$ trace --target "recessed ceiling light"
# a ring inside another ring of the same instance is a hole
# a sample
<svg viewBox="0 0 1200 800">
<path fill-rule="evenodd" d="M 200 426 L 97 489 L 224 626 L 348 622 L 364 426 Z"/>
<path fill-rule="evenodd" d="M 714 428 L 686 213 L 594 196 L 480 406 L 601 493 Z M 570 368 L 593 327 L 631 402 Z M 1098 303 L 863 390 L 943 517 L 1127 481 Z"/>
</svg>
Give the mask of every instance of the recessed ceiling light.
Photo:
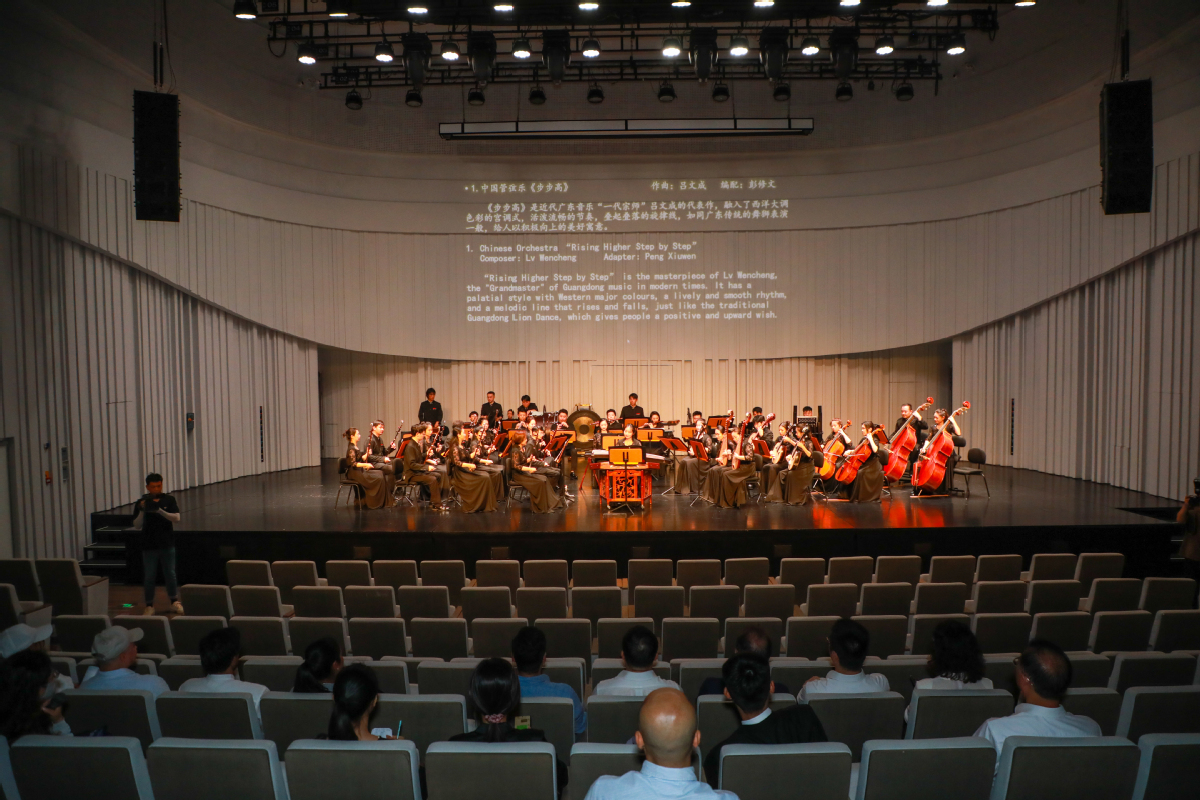
<svg viewBox="0 0 1200 800">
<path fill-rule="evenodd" d="M 381 63 L 391 63 L 394 59 L 394 52 L 390 43 L 384 41 L 377 44 L 374 51 L 374 58 Z"/>
<path fill-rule="evenodd" d="M 252 20 L 257 18 L 257 9 L 254 0 L 237 0 L 234 5 L 234 14 L 236 18 L 244 20 Z"/>
<path fill-rule="evenodd" d="M 494 10 L 498 12 L 510 12 L 514 10 L 514 6 L 509 3 L 496 3 L 494 6 Z"/>
<path fill-rule="evenodd" d="M 1036 5 L 1036 0 L 1018 0 L 1013 4 L 1017 7 L 1031 7 Z"/>
<path fill-rule="evenodd" d="M 927 0 L 927 6 L 932 7 L 940 7 L 944 6 L 948 4 L 948 0 Z"/>
<path fill-rule="evenodd" d="M 840 5 L 843 7 L 856 7 L 860 4 L 861 0 L 840 0 Z"/>
<path fill-rule="evenodd" d="M 774 0 L 754 0 L 755 7 L 764 8 L 772 7 L 774 4 Z"/>
<path fill-rule="evenodd" d="M 674 7 L 679 8 L 685 8 L 690 6 L 691 4 L 690 0 L 672 0 L 674 1 L 670 4 Z"/>
<path fill-rule="evenodd" d="M 311 65 L 316 63 L 318 54 L 316 46 L 311 42 L 305 42 L 299 45 L 297 52 L 297 59 L 299 63 L 306 65 Z"/>
<path fill-rule="evenodd" d="M 408 13 L 416 15 L 423 15 L 428 13 L 428 7 L 419 5 L 412 5 L 407 7 Z"/>
<path fill-rule="evenodd" d="M 960 55 L 966 51 L 966 43 L 965 36 L 960 33 L 952 36 L 949 40 L 946 52 L 949 55 Z"/>
</svg>

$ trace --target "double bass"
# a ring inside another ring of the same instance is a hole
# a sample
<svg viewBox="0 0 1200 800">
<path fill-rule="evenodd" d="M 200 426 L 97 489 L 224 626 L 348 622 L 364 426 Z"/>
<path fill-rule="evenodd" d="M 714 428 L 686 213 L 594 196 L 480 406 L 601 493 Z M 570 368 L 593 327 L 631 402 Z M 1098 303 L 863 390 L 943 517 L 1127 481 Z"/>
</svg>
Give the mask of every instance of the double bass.
<svg viewBox="0 0 1200 800">
<path fill-rule="evenodd" d="M 929 396 L 926 401 L 912 413 L 893 437 L 890 444 L 891 454 L 887 465 L 883 471 L 886 478 L 895 481 L 900 480 L 907 466 L 910 454 L 916 445 L 917 435 L 912 424 L 916 414 L 921 412 L 932 406 L 934 399 Z"/>
<path fill-rule="evenodd" d="M 954 449 L 952 437 L 946 434 L 946 429 L 953 418 L 967 412 L 971 407 L 969 401 L 963 401 L 962 405 L 951 414 L 928 441 L 916 466 L 912 484 L 915 489 L 935 489 L 943 484 L 948 460 Z"/>
<path fill-rule="evenodd" d="M 878 425 L 868 431 L 867 435 L 844 461 L 835 474 L 835 479 L 844 486 L 853 482 L 857 476 L 859 469 L 866 460 L 875 454 L 868 441 L 868 437 L 876 437 L 879 444 L 883 445 L 889 443 L 883 425 Z"/>
<path fill-rule="evenodd" d="M 846 443 L 843 431 L 852 424 L 851 420 L 847 419 L 844 426 L 833 439 L 832 439 L 823 447 L 824 463 L 817 472 L 817 476 L 823 481 L 833 478 L 838 468 L 838 460 L 845 451 Z"/>
</svg>

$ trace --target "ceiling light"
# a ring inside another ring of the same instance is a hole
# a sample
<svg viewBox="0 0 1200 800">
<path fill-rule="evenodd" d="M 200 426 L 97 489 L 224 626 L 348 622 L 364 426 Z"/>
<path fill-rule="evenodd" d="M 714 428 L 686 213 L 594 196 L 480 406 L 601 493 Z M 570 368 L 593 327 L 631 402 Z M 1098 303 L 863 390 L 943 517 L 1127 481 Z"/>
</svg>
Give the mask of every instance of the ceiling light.
<svg viewBox="0 0 1200 800">
<path fill-rule="evenodd" d="M 348 109 L 353 110 L 359 110 L 362 108 L 363 102 L 361 95 L 356 89 L 351 89 L 347 94 L 345 98 L 345 104 Z"/>
<path fill-rule="evenodd" d="M 252 20 L 257 18 L 257 9 L 254 0 L 237 0 L 234 5 L 234 14 L 236 18 L 244 20 Z"/>
<path fill-rule="evenodd" d="M 594 2 L 579 2 L 578 6 L 580 10 L 589 11 L 595 10 L 599 7 L 598 3 Z"/>
<path fill-rule="evenodd" d="M 679 38 L 675 36 L 669 36 L 663 39 L 662 52 L 665 57 L 678 57 L 681 53 L 681 43 Z"/>
<path fill-rule="evenodd" d="M 454 41 L 450 40 L 443 43 L 441 49 L 441 57 L 446 61 L 455 61 L 459 60 L 461 53 L 457 45 Z"/>
<path fill-rule="evenodd" d="M 895 50 L 893 38 L 889 35 L 884 35 L 877 38 L 875 45 L 875 51 L 877 55 L 889 55 Z"/>
<path fill-rule="evenodd" d="M 1031 7 L 1036 5 L 1036 0 L 1018 0 L 1014 3 L 1015 7 Z"/>
<path fill-rule="evenodd" d="M 385 40 L 377 44 L 374 51 L 374 58 L 381 63 L 391 63 L 394 59 L 394 51 L 391 44 Z"/>
<path fill-rule="evenodd" d="M 711 76 L 718 57 L 717 29 L 708 27 L 691 28 L 688 36 L 689 46 L 688 57 L 695 70 L 697 79 L 702 83 L 706 82 Z"/>
<path fill-rule="evenodd" d="M 594 104 L 598 104 L 604 102 L 604 93 L 601 87 L 597 84 L 593 83 L 587 93 L 587 102 Z"/>
<path fill-rule="evenodd" d="M 538 105 L 543 105 L 546 101 L 546 97 L 545 93 L 540 86 L 535 86 L 530 89 L 528 100 L 531 104 Z"/>
<path fill-rule="evenodd" d="M 840 0 L 839 4 L 843 7 L 856 7 L 860 5 L 860 0 Z"/>
<path fill-rule="evenodd" d="M 773 96 L 774 100 L 782 102 L 790 100 L 790 88 L 789 84 L 780 82 L 776 84 L 773 90 Z"/>
<path fill-rule="evenodd" d="M 428 13 L 428 7 L 420 5 L 411 5 L 407 7 L 408 14 L 419 15 L 423 15 Z"/>
<path fill-rule="evenodd" d="M 818 37 L 810 36 L 804 39 L 802 43 L 801 52 L 803 55 L 811 57 L 817 55 L 820 51 L 820 43 Z"/>
<path fill-rule="evenodd" d="M 349 16 L 349 11 L 347 7 L 347 0 L 327 0 L 326 7 L 329 17 L 334 18 L 344 18 Z"/>
<path fill-rule="evenodd" d="M 318 52 L 315 45 L 310 41 L 299 44 L 297 52 L 297 59 L 299 63 L 306 65 L 316 64 Z"/>
<path fill-rule="evenodd" d="M 894 91 L 895 97 L 898 101 L 905 102 L 912 100 L 915 94 L 914 89 L 911 83 L 904 81 Z"/>
<path fill-rule="evenodd" d="M 529 40 L 525 38 L 519 38 L 514 41 L 512 45 L 511 53 L 515 58 L 522 59 L 527 59 L 531 57 L 531 50 Z"/>
<path fill-rule="evenodd" d="M 676 99 L 676 95 L 675 91 L 670 83 L 664 80 L 659 89 L 657 95 L 660 102 L 667 103 L 674 101 Z"/>
<path fill-rule="evenodd" d="M 583 44 L 581 52 L 584 57 L 591 58 L 595 58 L 599 56 L 601 51 L 599 42 L 593 38 L 588 38 Z"/>
<path fill-rule="evenodd" d="M 483 91 L 478 87 L 472 87 L 467 94 L 467 103 L 474 106 L 482 106 L 485 102 L 485 96 Z"/>
<path fill-rule="evenodd" d="M 730 91 L 728 86 L 723 83 L 718 83 L 714 85 L 712 93 L 712 99 L 717 102 L 724 102 L 728 100 L 730 96 Z"/>
<path fill-rule="evenodd" d="M 739 35 L 731 37 L 729 52 L 730 56 L 739 57 L 747 55 L 749 51 L 748 40 L 745 36 Z"/>
<path fill-rule="evenodd" d="M 494 6 L 494 10 L 498 12 L 510 12 L 514 10 L 514 6 L 509 3 L 496 3 Z"/>
<path fill-rule="evenodd" d="M 691 4 L 690 0 L 674 0 L 671 4 L 674 8 L 685 8 L 690 6 Z"/>
<path fill-rule="evenodd" d="M 948 0 L 927 0 L 927 6 L 932 7 L 940 7 L 944 6 L 948 4 Z"/>
<path fill-rule="evenodd" d="M 966 49 L 966 40 L 963 34 L 959 33 L 951 36 L 948 42 L 946 52 L 949 55 L 960 55 L 964 53 Z"/>
<path fill-rule="evenodd" d="M 774 0 L 755 0 L 754 3 L 755 7 L 762 8 L 768 8 L 774 6 Z"/>
<path fill-rule="evenodd" d="M 852 99 L 853 95 L 853 90 L 851 84 L 846 81 L 842 81 L 837 86 L 835 93 L 835 98 L 839 101 L 848 101 Z"/>
<path fill-rule="evenodd" d="M 422 106 L 423 100 L 421 92 L 417 89 L 413 88 L 406 93 L 405 102 L 409 107 L 418 108 Z"/>
</svg>

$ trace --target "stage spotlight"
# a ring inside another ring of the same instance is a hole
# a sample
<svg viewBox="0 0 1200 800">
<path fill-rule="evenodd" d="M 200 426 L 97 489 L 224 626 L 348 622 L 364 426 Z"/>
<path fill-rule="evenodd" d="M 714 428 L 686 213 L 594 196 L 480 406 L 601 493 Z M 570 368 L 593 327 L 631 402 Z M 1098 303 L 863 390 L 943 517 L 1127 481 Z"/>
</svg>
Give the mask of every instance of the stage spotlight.
<svg viewBox="0 0 1200 800">
<path fill-rule="evenodd" d="M 965 37 L 962 33 L 958 33 L 951 36 L 948 42 L 946 53 L 949 55 L 960 55 L 964 53 L 966 49 L 966 42 Z"/>
<path fill-rule="evenodd" d="M 790 88 L 789 84 L 780 82 L 776 84 L 773 91 L 773 96 L 774 100 L 782 102 L 788 101 L 790 98 Z"/>
<path fill-rule="evenodd" d="M 520 59 L 526 59 L 530 58 L 532 53 L 529 40 L 525 38 L 519 38 L 513 42 L 511 52 L 514 57 Z"/>
<path fill-rule="evenodd" d="M 347 0 L 326 0 L 326 6 L 329 17 L 334 18 L 344 18 L 349 16 Z"/>
<path fill-rule="evenodd" d="M 485 96 L 483 90 L 477 86 L 470 89 L 467 94 L 467 103 L 474 106 L 482 106 L 485 102 Z"/>
<path fill-rule="evenodd" d="M 581 52 L 582 55 L 587 58 L 595 58 L 599 56 L 601 51 L 599 42 L 593 38 L 588 38 L 583 44 Z"/>
<path fill-rule="evenodd" d="M 698 79 L 702 84 L 710 78 L 718 57 L 717 32 L 715 28 L 694 28 L 689 31 L 689 46 L 688 57 L 695 70 Z"/>
<path fill-rule="evenodd" d="M 257 9 L 254 0 L 237 0 L 234 5 L 234 14 L 237 19 L 246 20 L 252 20 L 257 18 Z"/>
<path fill-rule="evenodd" d="M 842 81 L 837 86 L 835 93 L 835 98 L 839 101 L 848 101 L 852 99 L 853 95 L 853 90 L 851 84 L 846 81 Z"/>
<path fill-rule="evenodd" d="M 426 72 L 432 52 L 432 43 L 426 34 L 415 32 L 410 32 L 402 35 L 403 57 L 409 81 L 418 90 L 424 85 Z"/>
<path fill-rule="evenodd" d="M 730 97 L 730 91 L 728 86 L 723 83 L 718 83 L 714 85 L 712 93 L 712 99 L 717 102 L 726 102 Z"/>
<path fill-rule="evenodd" d="M 571 40 L 570 31 L 563 29 L 542 31 L 542 59 L 553 85 L 559 85 L 564 78 L 566 68 L 569 64 L 571 52 Z"/>
<path fill-rule="evenodd" d="M 888 35 L 884 35 L 877 38 L 875 45 L 875 51 L 877 55 L 888 55 L 894 52 L 894 41 L 892 36 Z"/>
<path fill-rule="evenodd" d="M 587 102 L 594 104 L 598 104 L 603 102 L 605 98 L 602 88 L 597 84 L 593 83 L 587 93 Z"/>
<path fill-rule="evenodd" d="M 598 3 L 594 2 L 579 2 L 578 6 L 580 10 L 589 11 L 595 10 L 599 7 Z"/>
<path fill-rule="evenodd" d="M 507 3 L 497 3 L 493 6 L 495 11 L 504 13 L 506 12 L 510 12 L 514 10 L 514 5 Z"/>
<path fill-rule="evenodd" d="M 356 89 L 351 89 L 347 94 L 345 98 L 345 104 L 348 109 L 353 110 L 359 110 L 362 108 L 363 102 L 361 95 Z"/>
<path fill-rule="evenodd" d="M 801 52 L 804 56 L 812 57 L 820 53 L 820 43 L 818 37 L 810 36 L 804 39 L 802 43 Z"/>
<path fill-rule="evenodd" d="M 850 27 L 835 27 L 829 36 L 829 48 L 831 52 L 835 75 L 840 81 L 846 81 L 856 68 L 858 55 L 858 29 Z"/>
<path fill-rule="evenodd" d="M 382 63 L 391 63 L 394 59 L 394 51 L 391 44 L 385 40 L 377 44 L 374 50 L 374 59 Z"/>
<path fill-rule="evenodd" d="M 408 90 L 405 98 L 405 102 L 409 107 L 418 108 L 422 106 L 423 102 L 423 98 L 421 93 L 418 89 L 414 88 Z"/>
<path fill-rule="evenodd" d="M 661 85 L 658 91 L 657 96 L 660 102 L 667 103 L 674 101 L 677 97 L 672 85 L 668 81 L 664 81 Z"/>
<path fill-rule="evenodd" d="M 912 100 L 915 93 L 914 88 L 911 83 L 904 81 L 894 91 L 895 97 L 898 101 L 905 102 Z"/>
<path fill-rule="evenodd" d="M 491 31 L 477 31 L 468 34 L 467 45 L 467 51 L 468 61 L 478 84 L 484 85 L 492 80 L 497 54 L 497 44 L 495 36 Z"/>
<path fill-rule="evenodd" d="M 735 35 L 730 40 L 729 55 L 735 57 L 739 57 L 747 55 L 749 51 L 748 41 L 747 37 L 740 35 Z"/>
<path fill-rule="evenodd" d="M 662 53 L 665 57 L 678 57 L 681 53 L 681 43 L 679 38 L 673 35 L 663 38 Z"/>
<path fill-rule="evenodd" d="M 420 5 L 411 5 L 407 7 L 407 13 L 414 15 L 424 15 L 428 13 L 428 7 Z"/>
<path fill-rule="evenodd" d="M 442 44 L 441 51 L 441 57 L 446 61 L 452 62 L 459 60 L 461 53 L 456 43 L 452 40 L 448 40 Z"/>
<path fill-rule="evenodd" d="M 546 101 L 546 95 L 540 86 L 535 86 L 530 89 L 528 100 L 531 104 L 538 105 L 543 105 Z"/>
<path fill-rule="evenodd" d="M 297 59 L 299 63 L 306 65 L 312 65 L 316 63 L 318 52 L 315 44 L 310 41 L 299 44 L 297 52 Z"/>
<path fill-rule="evenodd" d="M 782 79 L 784 69 L 788 59 L 789 47 L 789 33 L 786 28 L 778 27 L 768 27 L 761 30 L 759 45 L 760 57 L 767 80 L 778 81 Z"/>
</svg>

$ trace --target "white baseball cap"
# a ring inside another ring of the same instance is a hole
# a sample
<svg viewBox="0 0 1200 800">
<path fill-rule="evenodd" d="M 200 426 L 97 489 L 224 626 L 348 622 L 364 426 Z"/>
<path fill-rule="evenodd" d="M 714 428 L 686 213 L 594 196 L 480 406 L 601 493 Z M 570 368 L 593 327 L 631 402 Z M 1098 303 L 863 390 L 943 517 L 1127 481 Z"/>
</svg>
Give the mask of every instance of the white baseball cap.
<svg viewBox="0 0 1200 800">
<path fill-rule="evenodd" d="M 38 627 L 34 627 L 23 623 L 19 623 L 4 630 L 0 635 L 0 656 L 8 658 L 29 648 L 34 644 L 50 639 L 52 634 L 53 626 L 49 624 Z"/>
<path fill-rule="evenodd" d="M 121 626 L 112 626 L 98 633 L 93 640 L 92 653 L 99 661 L 104 662 L 112 661 L 124 653 L 131 644 L 141 640 L 145 632 L 139 628 L 128 629 Z"/>
</svg>

